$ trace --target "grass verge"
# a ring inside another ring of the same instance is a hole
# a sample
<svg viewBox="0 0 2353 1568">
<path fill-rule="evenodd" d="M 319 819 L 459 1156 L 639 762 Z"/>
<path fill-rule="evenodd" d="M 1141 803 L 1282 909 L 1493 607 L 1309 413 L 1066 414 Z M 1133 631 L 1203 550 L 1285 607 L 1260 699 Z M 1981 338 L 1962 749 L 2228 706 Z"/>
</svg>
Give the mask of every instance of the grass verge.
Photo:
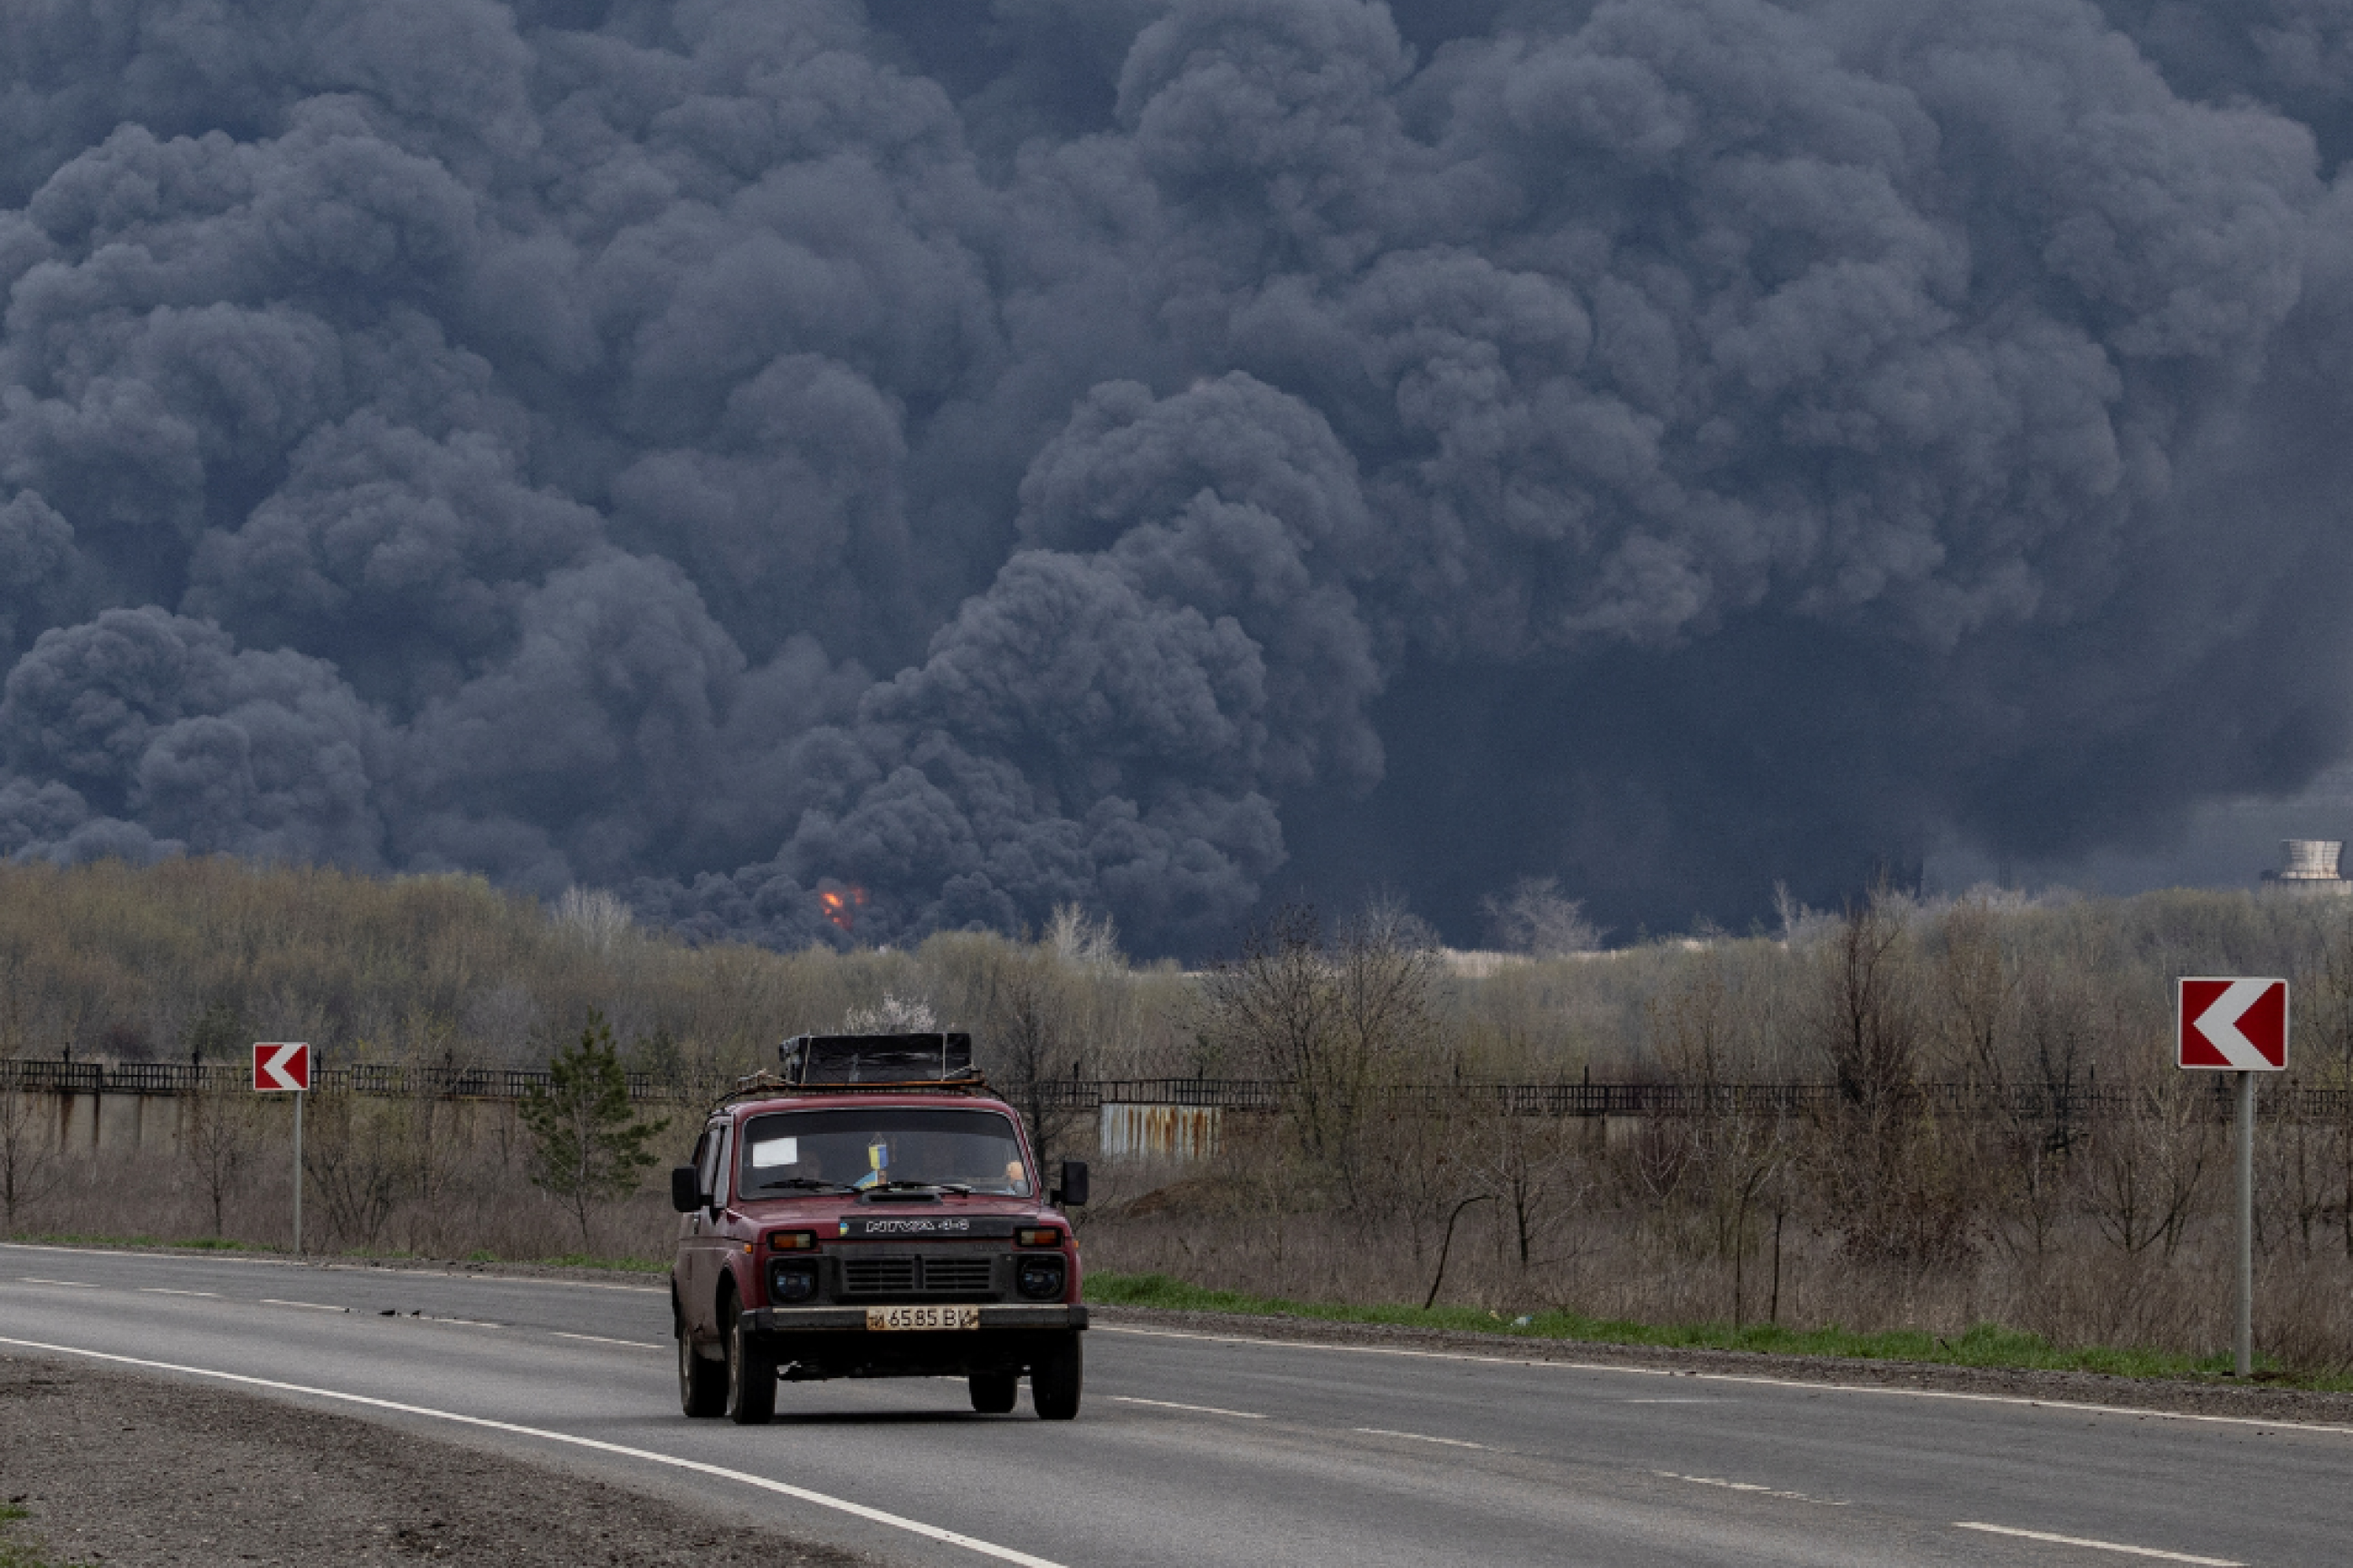
<svg viewBox="0 0 2353 1568">
<path fill-rule="evenodd" d="M 37 1232 L 0 1236 L 2 1241 L 38 1245 L 129 1247 L 177 1251 L 227 1251 L 263 1255 L 285 1255 L 287 1248 L 222 1238 L 171 1239 L 149 1236 Z M 646 1274 L 667 1273 L 670 1260 L 574 1253 L 533 1258 L 509 1258 L 480 1248 L 466 1257 L 465 1261 L 482 1263 L 523 1263 Z M 389 1261 L 419 1260 L 423 1255 L 404 1251 L 363 1249 L 339 1252 L 312 1251 L 307 1256 L 315 1260 L 343 1259 Z M 0 1568 L 9 1568 L 5 1560 L 0 1560 Z"/>
<path fill-rule="evenodd" d="M 1699 1349 L 1989 1368 L 2086 1372 L 2124 1377 L 2230 1382 L 2229 1353 L 2196 1356 L 2149 1349 L 2055 1345 L 2040 1336 L 1984 1322 L 1949 1338 L 1911 1329 L 1863 1333 L 1834 1326 L 1801 1331 L 1769 1324 L 1736 1327 L 1726 1323 L 1651 1324 L 1549 1310 L 1514 1316 L 1471 1307 L 1367 1306 L 1302 1301 L 1198 1287 L 1163 1274 L 1089 1273 L 1083 1290 L 1089 1302 L 1220 1313 L 1282 1316 L 1335 1322 L 1390 1325 L 1625 1346 Z M 2353 1375 L 2292 1373 L 2259 1355 L 2256 1376 L 2268 1385 L 2339 1392 L 2353 1390 Z"/>
<path fill-rule="evenodd" d="M 621 1257 L 614 1258 L 575 1253 L 545 1258 L 536 1260 L 544 1265 L 646 1274 L 667 1274 L 671 1267 L 670 1260 Z"/>
<path fill-rule="evenodd" d="M 17 1527 L 30 1517 L 29 1510 L 20 1505 L 0 1502 L 0 1568 L 83 1568 L 76 1564 L 57 1565 L 35 1540 Z"/>
<path fill-rule="evenodd" d="M 267 1254 L 285 1251 L 283 1247 L 216 1237 L 175 1240 L 149 1236 L 33 1232 L 12 1234 L 1 1238 L 10 1242 L 33 1245 L 132 1247 L 177 1250 L 244 1252 Z"/>
</svg>

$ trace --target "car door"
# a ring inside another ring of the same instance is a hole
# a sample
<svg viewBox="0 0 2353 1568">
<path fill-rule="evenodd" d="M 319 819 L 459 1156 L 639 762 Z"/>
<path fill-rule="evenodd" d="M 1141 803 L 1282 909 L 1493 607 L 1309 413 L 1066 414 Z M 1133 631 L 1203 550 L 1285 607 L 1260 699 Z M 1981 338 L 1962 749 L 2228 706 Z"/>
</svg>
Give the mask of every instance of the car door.
<svg viewBox="0 0 2353 1568">
<path fill-rule="evenodd" d="M 697 1184 L 708 1200 L 688 1215 L 688 1235 L 681 1245 L 683 1310 L 693 1337 L 706 1342 L 716 1336 L 715 1302 L 717 1278 L 715 1264 L 722 1243 L 713 1215 L 719 1205 L 729 1143 L 727 1122 L 709 1125 L 702 1140 Z"/>
</svg>

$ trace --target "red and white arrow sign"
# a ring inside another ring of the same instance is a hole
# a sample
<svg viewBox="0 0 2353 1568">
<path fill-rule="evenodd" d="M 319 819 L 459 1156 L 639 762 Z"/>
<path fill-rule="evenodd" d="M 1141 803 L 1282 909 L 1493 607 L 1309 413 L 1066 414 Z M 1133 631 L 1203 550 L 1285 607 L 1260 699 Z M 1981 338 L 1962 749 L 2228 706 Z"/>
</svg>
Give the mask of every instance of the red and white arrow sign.
<svg viewBox="0 0 2353 1568">
<path fill-rule="evenodd" d="M 2279 1071 L 2286 1068 L 2288 1031 L 2288 986 L 2283 978 L 2183 978 L 2178 981 L 2178 1063 L 2181 1068 L 2198 1070 Z"/>
<path fill-rule="evenodd" d="M 253 1089 L 258 1091 L 307 1091 L 310 1086 L 310 1046 L 306 1043 L 256 1043 L 253 1047 Z"/>
</svg>

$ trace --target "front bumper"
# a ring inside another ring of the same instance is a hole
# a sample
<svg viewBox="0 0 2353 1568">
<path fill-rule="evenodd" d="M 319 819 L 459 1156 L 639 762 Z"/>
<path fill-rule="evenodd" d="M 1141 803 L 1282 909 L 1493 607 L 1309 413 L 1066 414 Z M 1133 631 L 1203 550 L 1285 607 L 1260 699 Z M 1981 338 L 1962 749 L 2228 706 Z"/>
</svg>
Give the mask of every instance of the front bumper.
<svg viewBox="0 0 2353 1568">
<path fill-rule="evenodd" d="M 860 1305 L 756 1309 L 744 1314 L 747 1330 L 762 1333 L 795 1333 L 807 1331 L 867 1332 L 867 1306 Z M 981 1304 L 979 1329 L 938 1331 L 958 1334 L 1002 1330 L 1082 1330 L 1088 1327 L 1089 1310 L 1084 1304 Z M 902 1337 L 896 1331 L 887 1337 Z"/>
</svg>

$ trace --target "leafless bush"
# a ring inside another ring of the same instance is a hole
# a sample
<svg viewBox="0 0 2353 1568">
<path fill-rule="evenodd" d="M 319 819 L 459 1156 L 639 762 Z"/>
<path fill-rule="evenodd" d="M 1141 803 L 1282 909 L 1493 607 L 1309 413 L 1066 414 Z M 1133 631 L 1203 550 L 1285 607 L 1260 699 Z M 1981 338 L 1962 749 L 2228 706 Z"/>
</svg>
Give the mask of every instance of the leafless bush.
<svg viewBox="0 0 2353 1568">
<path fill-rule="evenodd" d="M 180 1150 L 209 1211 L 210 1234 L 216 1237 L 223 1236 L 227 1207 L 242 1185 L 258 1143 L 258 1110 L 251 1093 L 215 1087 L 189 1095 L 182 1102 Z"/>
<path fill-rule="evenodd" d="M 1482 903 L 1493 942 L 1504 951 L 1550 958 L 1598 951 L 1605 933 L 1584 915 L 1582 901 L 1562 897 L 1556 878 L 1526 878 L 1516 882 L 1505 895 L 1488 895 Z"/>
<path fill-rule="evenodd" d="M 52 1097 L 0 1090 L 0 1220 L 12 1234 L 17 1229 L 21 1215 L 35 1207 L 58 1189 L 63 1180 Z"/>
<path fill-rule="evenodd" d="M 1314 911 L 1293 905 L 1250 932 L 1239 959 L 1212 969 L 1202 984 L 1201 1033 L 1214 1058 L 1284 1084 L 1287 1115 L 1307 1174 L 1331 1180 L 1345 1205 L 1359 1205 L 1367 1172 L 1363 1130 L 1377 1088 L 1435 1058 L 1437 1027 L 1431 1006 L 1440 974 L 1436 955 L 1389 911 L 1377 907 L 1346 925 L 1328 946 Z"/>
</svg>

